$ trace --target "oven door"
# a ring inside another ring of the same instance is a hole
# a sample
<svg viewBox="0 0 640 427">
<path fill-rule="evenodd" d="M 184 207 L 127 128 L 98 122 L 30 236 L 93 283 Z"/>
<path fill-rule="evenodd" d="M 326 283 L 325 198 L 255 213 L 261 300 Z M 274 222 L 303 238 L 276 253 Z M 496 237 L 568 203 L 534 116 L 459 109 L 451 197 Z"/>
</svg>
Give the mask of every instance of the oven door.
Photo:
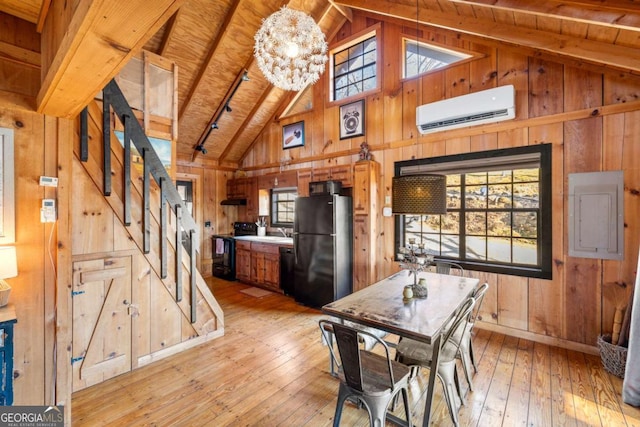
<svg viewBox="0 0 640 427">
<path fill-rule="evenodd" d="M 212 237 L 213 241 L 213 276 L 232 281 L 236 279 L 235 254 L 235 241 L 233 237 L 225 236 L 214 236 Z"/>
</svg>

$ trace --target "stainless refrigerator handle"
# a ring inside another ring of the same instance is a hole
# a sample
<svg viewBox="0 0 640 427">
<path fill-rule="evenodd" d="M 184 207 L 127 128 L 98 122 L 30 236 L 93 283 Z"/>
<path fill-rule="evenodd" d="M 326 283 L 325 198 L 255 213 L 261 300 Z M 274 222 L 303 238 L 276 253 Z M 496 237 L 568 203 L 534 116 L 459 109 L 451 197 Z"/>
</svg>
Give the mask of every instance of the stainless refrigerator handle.
<svg viewBox="0 0 640 427">
<path fill-rule="evenodd" d="M 298 262 L 298 242 L 297 244 L 298 237 L 298 233 L 296 232 L 294 232 L 293 237 L 293 242 L 294 248 L 293 246 L 294 252 L 294 264 L 297 264 Z"/>
</svg>

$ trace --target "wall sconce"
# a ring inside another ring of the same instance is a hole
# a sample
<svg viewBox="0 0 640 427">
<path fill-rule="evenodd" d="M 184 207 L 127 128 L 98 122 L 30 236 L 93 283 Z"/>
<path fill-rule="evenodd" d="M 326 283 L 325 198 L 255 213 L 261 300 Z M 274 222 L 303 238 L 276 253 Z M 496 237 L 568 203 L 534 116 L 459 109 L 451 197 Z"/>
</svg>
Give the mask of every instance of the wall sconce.
<svg viewBox="0 0 640 427">
<path fill-rule="evenodd" d="M 8 302 L 9 296 L 11 289 L 9 285 L 4 279 L 18 276 L 17 265 L 16 251 L 14 246 L 6 246 L 4 247 L 0 247 L 0 307 L 5 306 Z"/>
<path fill-rule="evenodd" d="M 410 175 L 395 177 L 392 180 L 392 212 L 395 214 L 446 214 L 446 176 L 442 175 L 425 174 L 423 175 Z"/>
</svg>

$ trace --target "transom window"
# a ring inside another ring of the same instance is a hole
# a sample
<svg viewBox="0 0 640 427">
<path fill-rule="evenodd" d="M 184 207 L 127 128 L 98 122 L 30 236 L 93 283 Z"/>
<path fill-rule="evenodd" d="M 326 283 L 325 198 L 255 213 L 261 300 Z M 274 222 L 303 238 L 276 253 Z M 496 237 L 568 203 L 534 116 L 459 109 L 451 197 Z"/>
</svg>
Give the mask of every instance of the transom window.
<svg viewBox="0 0 640 427">
<path fill-rule="evenodd" d="M 403 69 L 403 78 L 409 78 L 437 69 L 445 67 L 449 65 L 471 57 L 472 55 L 421 42 L 414 40 L 403 38 L 403 50 L 404 54 Z"/>
<path fill-rule="evenodd" d="M 396 254 L 399 245 L 406 246 L 412 241 L 423 246 L 436 258 L 454 260 L 468 269 L 551 279 L 551 213 L 550 144 L 540 145 L 396 163 L 396 174 L 437 173 L 447 175 L 447 215 L 401 215 L 396 218 Z"/>
<path fill-rule="evenodd" d="M 297 188 L 280 188 L 271 190 L 271 226 L 293 226 L 294 218 L 294 203 L 297 196 Z"/>
<path fill-rule="evenodd" d="M 331 101 L 337 101 L 356 96 L 369 91 L 375 90 L 379 87 L 378 70 L 378 39 L 376 29 L 365 33 L 336 48 L 332 49 L 330 53 L 331 75 L 330 80 L 331 92 Z"/>
</svg>

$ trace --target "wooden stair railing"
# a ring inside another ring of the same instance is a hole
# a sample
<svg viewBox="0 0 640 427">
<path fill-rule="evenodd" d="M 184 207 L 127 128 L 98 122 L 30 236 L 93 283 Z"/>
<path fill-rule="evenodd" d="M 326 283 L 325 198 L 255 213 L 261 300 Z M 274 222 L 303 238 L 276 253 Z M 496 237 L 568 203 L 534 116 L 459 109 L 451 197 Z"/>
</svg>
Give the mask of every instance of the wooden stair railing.
<svg viewBox="0 0 640 427">
<path fill-rule="evenodd" d="M 199 244 L 199 238 L 195 221 L 189 213 L 183 209 L 182 200 L 168 173 L 116 82 L 112 79 L 103 90 L 103 115 L 102 139 L 103 153 L 103 194 L 108 197 L 111 193 L 111 174 L 105 171 L 111 171 L 111 130 L 110 113 L 111 107 L 124 128 L 123 189 L 123 222 L 128 227 L 131 223 L 131 142 L 140 154 L 143 162 L 143 208 L 142 212 L 143 236 L 143 252 L 147 255 L 150 251 L 151 220 L 150 215 L 150 176 L 154 179 L 160 189 L 160 275 L 163 280 L 167 277 L 167 246 L 166 237 L 168 229 L 167 220 L 167 205 L 174 211 L 176 219 L 175 236 L 175 298 L 178 303 L 182 300 L 182 269 L 177 267 L 182 265 L 182 229 L 186 230 L 190 243 L 190 323 L 196 323 L 196 289 L 197 285 L 196 250 Z M 87 107 L 80 116 L 80 159 L 87 162 L 88 144 Z"/>
</svg>

